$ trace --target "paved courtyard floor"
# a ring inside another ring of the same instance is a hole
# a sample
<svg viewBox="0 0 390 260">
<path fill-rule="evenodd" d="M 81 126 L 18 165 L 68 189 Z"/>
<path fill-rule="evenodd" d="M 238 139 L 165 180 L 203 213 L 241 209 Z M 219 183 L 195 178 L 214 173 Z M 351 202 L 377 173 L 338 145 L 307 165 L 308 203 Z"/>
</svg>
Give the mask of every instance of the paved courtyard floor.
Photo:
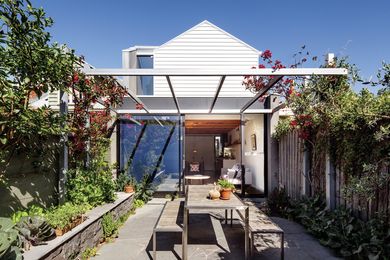
<svg viewBox="0 0 390 260">
<path fill-rule="evenodd" d="M 231 228 L 230 224 L 225 225 L 223 219 L 223 212 L 213 212 L 209 214 L 205 212 L 190 213 L 189 240 L 188 255 L 190 259 L 244 259 L 244 232 L 242 227 L 237 221 Z M 112 259 L 116 260 L 133 259 L 152 259 L 152 233 L 155 224 L 166 200 L 164 199 L 154 199 L 143 207 L 137 210 L 135 215 L 131 216 L 120 230 L 118 238 L 113 242 L 102 245 L 94 259 Z M 300 225 L 282 218 L 272 218 L 285 232 L 285 259 L 336 259 L 330 250 L 320 245 L 318 241 L 307 233 Z M 181 234 L 177 233 L 159 233 L 157 237 L 157 259 L 181 259 Z M 278 236 L 270 235 L 265 235 L 255 239 L 256 250 L 253 259 L 280 259 L 280 244 Z"/>
</svg>

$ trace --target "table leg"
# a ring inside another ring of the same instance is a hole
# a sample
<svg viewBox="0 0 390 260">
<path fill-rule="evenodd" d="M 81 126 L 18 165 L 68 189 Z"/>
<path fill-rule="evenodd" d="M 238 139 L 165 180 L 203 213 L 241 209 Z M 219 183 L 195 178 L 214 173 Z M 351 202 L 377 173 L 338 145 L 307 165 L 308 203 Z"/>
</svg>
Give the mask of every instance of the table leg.
<svg viewBox="0 0 390 260">
<path fill-rule="evenodd" d="M 154 231 L 153 234 L 153 260 L 156 260 L 156 241 L 157 243 L 156 238 L 156 231 Z"/>
<path fill-rule="evenodd" d="M 230 222 L 231 228 L 233 225 L 233 209 L 231 209 L 230 212 L 231 221 Z"/>
<path fill-rule="evenodd" d="M 183 260 L 187 260 L 188 252 L 187 253 L 188 241 L 188 219 L 189 211 L 186 207 L 184 210 L 183 228 L 182 241 L 182 258 Z"/>
<path fill-rule="evenodd" d="M 225 223 L 227 226 L 228 222 L 228 211 L 229 210 L 225 209 Z"/>
<path fill-rule="evenodd" d="M 245 259 L 249 259 L 249 245 L 250 247 L 249 238 L 249 208 L 248 206 L 245 210 Z"/>
</svg>

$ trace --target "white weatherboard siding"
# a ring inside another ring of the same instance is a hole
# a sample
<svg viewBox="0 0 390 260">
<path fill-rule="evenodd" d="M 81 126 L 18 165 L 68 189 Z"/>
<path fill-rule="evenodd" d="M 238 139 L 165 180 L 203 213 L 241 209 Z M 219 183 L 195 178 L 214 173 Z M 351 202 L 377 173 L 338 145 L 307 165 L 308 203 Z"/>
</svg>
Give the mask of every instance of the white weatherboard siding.
<svg viewBox="0 0 390 260">
<path fill-rule="evenodd" d="M 258 64 L 259 55 L 258 51 L 227 33 L 209 22 L 204 21 L 158 48 L 154 49 L 154 68 L 169 69 L 179 68 L 184 69 L 247 69 Z M 172 77 L 171 79 L 176 95 L 180 97 L 189 97 L 214 96 L 216 90 L 220 79 L 219 77 Z M 249 91 L 245 91 L 245 88 L 242 84 L 243 77 L 227 77 L 220 93 L 220 97 L 253 96 Z M 154 82 L 154 96 L 172 96 L 165 77 L 155 77 Z"/>
</svg>

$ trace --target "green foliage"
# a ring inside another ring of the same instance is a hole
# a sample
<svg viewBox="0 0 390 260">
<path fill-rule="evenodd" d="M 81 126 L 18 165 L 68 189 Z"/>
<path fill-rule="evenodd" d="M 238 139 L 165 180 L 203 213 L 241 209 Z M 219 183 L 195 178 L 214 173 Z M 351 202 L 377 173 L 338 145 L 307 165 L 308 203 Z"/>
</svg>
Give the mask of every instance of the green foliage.
<svg viewBox="0 0 390 260">
<path fill-rule="evenodd" d="M 379 215 L 365 223 L 352 215 L 351 209 L 339 208 L 333 211 L 326 210 L 325 200 L 320 196 L 312 198 L 304 198 L 300 200 L 291 202 L 290 207 L 287 212 L 290 217 L 304 225 L 307 230 L 319 239 L 322 244 L 334 249 L 342 256 L 348 259 L 388 259 L 390 256 L 390 228 L 386 218 Z"/>
<path fill-rule="evenodd" d="M 282 216 L 286 216 L 287 215 L 287 211 L 290 206 L 290 203 L 288 195 L 285 189 L 283 188 L 280 189 L 276 188 L 268 195 L 267 202 L 268 206 L 272 212 Z"/>
<path fill-rule="evenodd" d="M 53 208 L 47 212 L 46 217 L 47 220 L 50 225 L 54 228 L 63 229 L 73 222 L 74 221 L 82 216 L 90 207 L 88 204 L 84 204 L 78 205 L 67 202 L 67 203 L 64 204 L 60 206 Z"/>
<path fill-rule="evenodd" d="M 219 179 L 217 183 L 218 183 L 219 186 L 223 189 L 233 189 L 236 187 L 233 184 L 226 179 Z"/>
<path fill-rule="evenodd" d="M 93 162 L 90 168 L 86 168 L 80 167 L 68 171 L 67 193 L 67 197 L 70 202 L 77 204 L 87 203 L 93 206 L 101 205 L 101 204 L 114 201 L 116 197 L 115 190 L 116 186 L 112 178 L 111 168 L 108 167 L 107 163 L 99 163 Z"/>
<path fill-rule="evenodd" d="M 83 260 L 87 260 L 91 258 L 92 257 L 97 255 L 98 248 L 97 247 L 89 248 L 90 247 L 86 248 L 84 252 L 82 253 L 81 258 Z"/>
<path fill-rule="evenodd" d="M 116 186 L 116 191 L 121 192 L 123 192 L 126 185 L 130 185 L 134 187 L 138 186 L 135 178 L 133 175 L 129 175 L 125 172 L 121 172 L 118 176 L 115 182 Z"/>
<path fill-rule="evenodd" d="M 77 61 L 75 55 L 64 47 L 49 43 L 52 36 L 45 30 L 53 24 L 52 18 L 47 18 L 43 10 L 32 7 L 29 1 L 21 1 L 1 0 L 0 5 L 0 58 L 1 62 L 0 71 L 0 161 L 1 171 L 5 171 L 12 156 L 19 150 L 29 154 L 40 148 L 44 142 L 49 136 L 63 134 L 66 129 L 62 126 L 65 118 L 61 118 L 58 114 L 47 107 L 37 108 L 31 108 L 29 104 L 31 95 L 35 95 L 39 97 L 44 93 L 66 88 L 69 78 L 72 74 L 74 65 Z"/>
<path fill-rule="evenodd" d="M 15 225 L 12 221 L 11 219 L 5 218 L 0 218 L 0 259 L 8 260 L 15 259 L 20 260 L 23 258 L 20 250 L 19 247 L 21 243 L 19 238 L 17 229 L 15 229 Z"/>
<path fill-rule="evenodd" d="M 108 239 L 117 236 L 118 229 L 120 224 L 119 221 L 116 221 L 111 213 L 107 213 L 109 214 L 104 215 L 102 221 L 103 234 L 105 239 Z"/>
<path fill-rule="evenodd" d="M 44 209 L 38 206 L 34 205 L 33 205 L 24 211 L 18 211 L 14 213 L 11 217 L 12 221 L 16 224 L 20 221 L 22 217 L 26 217 L 28 216 L 32 217 L 37 216 L 44 217 L 45 215 Z"/>
<path fill-rule="evenodd" d="M 275 129 L 275 131 L 272 135 L 272 137 L 278 140 L 280 140 L 281 137 L 285 135 L 289 132 L 290 132 L 292 128 L 291 129 L 290 124 L 291 120 L 288 118 L 283 118 L 285 119 L 280 119 Z"/>
<path fill-rule="evenodd" d="M 22 238 L 23 243 L 35 246 L 38 245 L 43 244 L 43 242 L 51 239 L 55 237 L 55 232 L 53 228 L 46 222 L 45 218 L 38 216 L 25 216 L 27 217 L 22 217 L 16 226 Z"/>
<path fill-rule="evenodd" d="M 135 200 L 141 200 L 146 203 L 147 202 L 152 199 L 152 198 L 155 188 L 153 184 L 153 180 L 152 175 L 148 174 L 144 174 L 144 175 L 140 182 L 137 184 L 136 189 Z"/>
<path fill-rule="evenodd" d="M 299 132 L 301 138 L 305 140 L 305 145 L 312 153 L 312 168 L 313 180 L 322 176 L 313 176 L 322 172 L 315 167 L 321 164 L 322 156 L 317 156 L 326 152 L 333 158 L 337 166 L 343 173 L 347 181 L 344 188 L 345 199 L 352 199 L 352 195 L 362 198 L 372 200 L 390 179 L 390 174 L 385 169 L 390 166 L 390 90 L 388 86 L 390 71 L 388 63 L 383 65 L 378 82 L 366 82 L 375 85 L 385 86 L 375 95 L 367 89 L 363 89 L 358 93 L 352 89 L 354 82 L 362 80 L 358 77 L 356 68 L 348 63 L 346 59 L 339 59 L 334 64 L 326 67 L 348 68 L 349 76 L 313 76 L 304 84 L 296 87 L 295 94 L 286 99 L 287 106 L 293 110 L 294 115 L 289 125 L 282 119 L 276 129 L 275 138 L 279 137 L 290 128 L 296 128 Z"/>
<path fill-rule="evenodd" d="M 140 208 L 144 206 L 145 202 L 144 201 L 139 199 L 135 199 L 134 202 L 134 208 Z"/>
</svg>

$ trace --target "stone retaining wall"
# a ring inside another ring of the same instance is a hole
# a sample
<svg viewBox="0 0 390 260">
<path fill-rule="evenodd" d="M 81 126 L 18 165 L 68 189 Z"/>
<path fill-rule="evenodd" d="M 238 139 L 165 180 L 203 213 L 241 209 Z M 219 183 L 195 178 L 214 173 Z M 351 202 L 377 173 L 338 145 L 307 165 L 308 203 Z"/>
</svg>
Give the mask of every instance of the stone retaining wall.
<svg viewBox="0 0 390 260">
<path fill-rule="evenodd" d="M 87 215 L 88 219 L 84 222 L 70 231 L 59 237 L 53 240 L 49 241 L 47 245 L 44 245 L 33 247 L 28 251 L 23 254 L 24 259 L 54 259 L 58 260 L 67 259 L 74 259 L 84 252 L 86 248 L 92 248 L 98 245 L 100 240 L 103 236 L 103 232 L 101 223 L 103 215 L 109 212 L 111 212 L 114 218 L 117 219 L 132 209 L 134 194 L 118 193 L 118 199 L 113 203 L 103 205 L 93 209 Z"/>
</svg>

